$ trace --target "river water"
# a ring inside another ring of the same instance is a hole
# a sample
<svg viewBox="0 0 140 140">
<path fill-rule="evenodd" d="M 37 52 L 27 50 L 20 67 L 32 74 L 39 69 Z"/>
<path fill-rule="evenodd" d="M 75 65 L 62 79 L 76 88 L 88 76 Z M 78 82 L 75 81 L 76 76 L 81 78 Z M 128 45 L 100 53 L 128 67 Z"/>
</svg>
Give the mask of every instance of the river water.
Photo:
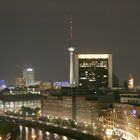
<svg viewBox="0 0 140 140">
<path fill-rule="evenodd" d="M 18 127 L 20 127 L 20 131 L 19 140 L 74 140 L 76 139 L 72 139 L 65 136 L 61 136 L 57 134 L 52 133 L 45 131 L 45 132 L 41 130 L 35 130 L 34 128 L 30 128 L 21 126 Z"/>
</svg>

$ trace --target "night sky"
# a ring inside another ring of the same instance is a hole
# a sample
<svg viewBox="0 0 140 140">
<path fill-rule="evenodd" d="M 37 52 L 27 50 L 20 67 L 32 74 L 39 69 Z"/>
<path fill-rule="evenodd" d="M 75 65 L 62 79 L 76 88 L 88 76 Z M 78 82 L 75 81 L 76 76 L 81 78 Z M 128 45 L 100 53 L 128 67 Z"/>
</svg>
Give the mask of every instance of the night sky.
<svg viewBox="0 0 140 140">
<path fill-rule="evenodd" d="M 121 83 L 129 77 L 129 73 L 131 73 L 135 80 L 135 85 L 140 85 L 140 7 L 140 0 L 0 0 L 0 57 L 1 55 L 0 64 L 0 79 L 4 79 L 10 84 L 14 84 L 16 77 L 22 75 L 22 70 L 25 65 L 32 65 L 35 70 L 35 80 L 69 80 L 69 53 L 67 49 L 69 45 L 69 26 L 70 14 L 73 14 L 73 30 L 74 44 L 76 48 L 76 53 L 112 53 L 113 57 L 113 71 L 118 77 Z"/>
</svg>

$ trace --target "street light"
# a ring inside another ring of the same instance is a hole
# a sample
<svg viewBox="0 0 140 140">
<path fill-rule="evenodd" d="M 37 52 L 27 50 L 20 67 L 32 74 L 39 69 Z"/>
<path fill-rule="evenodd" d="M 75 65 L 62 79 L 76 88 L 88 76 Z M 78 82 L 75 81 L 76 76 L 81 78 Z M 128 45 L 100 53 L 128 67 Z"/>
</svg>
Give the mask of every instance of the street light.
<svg viewBox="0 0 140 140">
<path fill-rule="evenodd" d="M 2 137 L 0 137 L 0 140 L 2 140 Z"/>
<path fill-rule="evenodd" d="M 33 140 L 35 140 L 36 136 L 36 135 L 33 134 L 32 137 Z"/>
</svg>

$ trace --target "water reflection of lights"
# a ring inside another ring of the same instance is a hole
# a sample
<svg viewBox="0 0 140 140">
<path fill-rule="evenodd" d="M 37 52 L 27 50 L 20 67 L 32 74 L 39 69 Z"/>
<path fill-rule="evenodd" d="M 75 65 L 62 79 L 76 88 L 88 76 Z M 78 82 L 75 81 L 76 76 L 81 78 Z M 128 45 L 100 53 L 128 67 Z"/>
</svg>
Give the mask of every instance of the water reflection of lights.
<svg viewBox="0 0 140 140">
<path fill-rule="evenodd" d="M 39 140 L 42 140 L 43 138 L 43 134 L 41 130 L 39 130 Z"/>
<path fill-rule="evenodd" d="M 51 133 L 47 131 L 43 132 L 42 130 L 37 130 L 33 128 L 23 127 L 25 126 L 19 126 L 20 132 L 20 139 L 18 140 L 24 140 L 22 139 L 29 140 L 45 140 L 43 139 L 50 140 L 72 140 L 74 139 L 69 139 L 68 137 L 60 135 L 55 133 Z"/>
<path fill-rule="evenodd" d="M 46 135 L 49 136 L 51 134 L 48 132 L 46 132 Z"/>
<path fill-rule="evenodd" d="M 68 140 L 68 139 L 65 135 L 64 137 L 63 135 L 62 140 Z"/>
<path fill-rule="evenodd" d="M 27 126 L 26 128 L 25 126 L 25 136 L 26 140 L 28 140 L 29 131 Z"/>
<path fill-rule="evenodd" d="M 20 132 L 20 139 L 22 139 L 22 131 L 23 127 L 21 125 L 19 126 Z"/>
<path fill-rule="evenodd" d="M 36 136 L 34 133 L 32 136 L 31 136 L 33 140 L 35 140 Z"/>
<path fill-rule="evenodd" d="M 31 130 L 31 134 L 35 134 L 35 129 L 33 127 Z"/>
<path fill-rule="evenodd" d="M 60 136 L 58 134 L 54 134 L 54 136 L 55 140 L 61 139 L 60 138 Z"/>
<path fill-rule="evenodd" d="M 46 139 L 49 140 L 50 138 L 50 133 L 48 132 L 46 132 Z"/>
</svg>

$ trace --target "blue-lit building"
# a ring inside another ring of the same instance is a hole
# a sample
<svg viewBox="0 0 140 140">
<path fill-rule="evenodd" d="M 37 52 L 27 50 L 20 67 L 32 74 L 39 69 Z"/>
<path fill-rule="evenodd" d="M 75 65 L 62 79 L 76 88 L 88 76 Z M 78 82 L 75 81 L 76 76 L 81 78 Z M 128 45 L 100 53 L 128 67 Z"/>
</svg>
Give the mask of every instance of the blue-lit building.
<svg viewBox="0 0 140 140">
<path fill-rule="evenodd" d="M 55 82 L 54 83 L 54 87 L 59 87 L 57 88 L 64 87 L 69 87 L 70 85 L 69 81 L 57 81 Z"/>
<path fill-rule="evenodd" d="M 4 89 L 8 86 L 7 85 L 5 80 L 0 80 L 0 90 Z"/>
</svg>

